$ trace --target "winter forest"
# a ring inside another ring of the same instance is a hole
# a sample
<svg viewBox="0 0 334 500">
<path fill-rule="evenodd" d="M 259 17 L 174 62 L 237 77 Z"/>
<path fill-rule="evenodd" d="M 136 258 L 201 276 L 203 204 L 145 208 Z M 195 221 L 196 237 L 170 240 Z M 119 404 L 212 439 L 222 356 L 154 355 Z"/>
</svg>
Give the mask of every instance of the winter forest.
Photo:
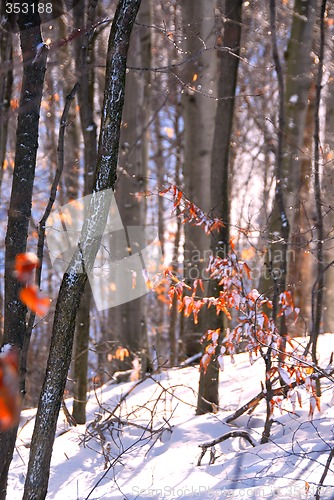
<svg viewBox="0 0 334 500">
<path fill-rule="evenodd" d="M 84 499 L 269 498 L 334 499 L 334 338 L 334 5 L 332 0 L 23 0 L 19 2 L 3 0 L 0 7 L 0 450 L 0 500 Z"/>
</svg>

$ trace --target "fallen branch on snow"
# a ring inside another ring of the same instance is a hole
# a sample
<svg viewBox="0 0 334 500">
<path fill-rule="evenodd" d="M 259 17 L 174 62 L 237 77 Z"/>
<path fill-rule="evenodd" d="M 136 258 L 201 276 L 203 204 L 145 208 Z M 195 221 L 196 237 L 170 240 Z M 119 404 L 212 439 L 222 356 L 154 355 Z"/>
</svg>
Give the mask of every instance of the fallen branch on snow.
<svg viewBox="0 0 334 500">
<path fill-rule="evenodd" d="M 257 444 L 250 434 L 246 431 L 235 430 L 237 431 L 231 431 L 224 434 L 224 435 L 209 442 L 199 445 L 203 449 L 197 463 L 197 466 L 200 466 L 202 460 L 206 453 L 209 448 L 211 448 L 210 453 L 210 458 L 209 465 L 213 464 L 215 460 L 214 446 L 230 438 L 235 438 L 237 437 L 246 439 L 254 448 Z"/>
<path fill-rule="evenodd" d="M 233 413 L 232 415 L 228 416 L 225 420 L 226 423 L 230 423 L 248 411 L 254 411 L 255 407 L 266 397 L 266 391 L 262 390 L 258 395 L 253 398 L 240 408 Z M 289 390 L 294 388 L 298 386 L 302 386 L 306 383 L 304 381 L 299 383 L 295 381 L 290 384 L 284 385 L 272 390 L 272 397 L 286 394 Z M 312 377 L 319 379 L 325 378 L 329 378 L 333 373 L 333 368 L 327 373 L 324 371 L 320 373 L 314 373 Z"/>
</svg>

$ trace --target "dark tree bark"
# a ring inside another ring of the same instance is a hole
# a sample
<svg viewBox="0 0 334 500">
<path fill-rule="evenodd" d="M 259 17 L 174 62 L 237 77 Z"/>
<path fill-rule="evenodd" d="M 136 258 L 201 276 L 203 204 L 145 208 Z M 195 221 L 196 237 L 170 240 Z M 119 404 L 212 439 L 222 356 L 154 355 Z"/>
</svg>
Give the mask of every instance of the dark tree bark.
<svg viewBox="0 0 334 500">
<path fill-rule="evenodd" d="M 0 130 L 0 192 L 1 189 L 4 165 L 8 133 L 8 126 L 10 103 L 13 81 L 13 72 L 12 63 L 13 65 L 12 34 L 9 32 L 4 31 L 1 33 L 0 46 L 0 60 L 2 71 L 0 82 L 0 121 L 1 125 Z"/>
<path fill-rule="evenodd" d="M 10 344 L 16 346 L 20 353 L 23 345 L 26 332 L 26 307 L 17 299 L 21 286 L 13 275 L 13 265 L 16 255 L 26 251 L 30 216 L 31 216 L 32 193 L 35 174 L 36 158 L 38 146 L 38 133 L 40 109 L 46 65 L 46 51 L 42 50 L 38 58 L 37 51 L 42 41 L 39 16 L 36 9 L 29 9 L 29 13 L 19 15 L 18 20 L 23 61 L 23 75 L 16 134 L 16 143 L 15 162 L 5 244 L 6 251 L 5 262 L 5 311 L 3 344 Z M 7 476 L 14 449 L 17 430 L 16 426 L 11 430 L 0 434 L 1 461 L 0 466 L 0 498 L 4 499 L 6 495 Z M 36 0 L 29 3 L 36 5 Z"/>
<path fill-rule="evenodd" d="M 106 78 L 95 182 L 91 201 L 81 234 L 81 241 L 64 275 L 57 301 L 48 363 L 37 413 L 23 498 L 25 500 L 40 500 L 45 498 L 47 491 L 52 451 L 59 411 L 71 359 L 76 316 L 87 279 L 87 274 L 91 269 L 100 246 L 101 238 L 106 223 L 111 199 L 106 190 L 114 188 L 116 177 L 121 122 L 124 98 L 127 53 L 132 29 L 140 4 L 140 0 L 120 0 L 116 10 L 109 39 L 107 58 Z M 95 237 L 97 227 L 99 236 Z"/>
<path fill-rule="evenodd" d="M 211 168 L 211 205 L 214 215 L 225 222 L 225 226 L 221 230 L 220 234 L 214 233 L 211 240 L 211 249 L 214 255 L 227 251 L 229 243 L 229 214 L 230 210 L 229 199 L 229 155 L 234 113 L 237 78 L 238 72 L 242 14 L 242 0 L 226 0 L 224 16 L 225 22 L 220 65 L 220 73 L 218 87 L 218 103 L 216 117 Z M 206 373 L 202 371 L 200 375 L 198 400 L 196 413 L 201 414 L 213 411 L 219 402 L 218 385 L 219 367 L 214 357 L 209 364 Z M 209 329 L 223 328 L 222 312 L 218 317 L 212 307 L 207 313 L 208 325 Z M 210 280 L 208 296 L 219 296 L 219 288 L 216 281 Z"/>
<path fill-rule="evenodd" d="M 12 92 L 13 80 L 13 74 L 12 59 L 13 55 L 12 42 L 12 35 L 10 32 L 2 31 L 0 39 L 0 63 L 2 69 L 0 79 L 0 121 L 1 125 L 0 130 L 0 201 L 1 199 L 1 192 L 3 173 L 5 165 L 5 160 L 7 148 L 8 129 L 10 105 L 10 101 Z M 2 289 L 0 291 L 0 331 L 3 332 L 3 315 L 4 299 Z M 5 5 L 0 5 L 0 14 L 2 17 Z"/>
</svg>

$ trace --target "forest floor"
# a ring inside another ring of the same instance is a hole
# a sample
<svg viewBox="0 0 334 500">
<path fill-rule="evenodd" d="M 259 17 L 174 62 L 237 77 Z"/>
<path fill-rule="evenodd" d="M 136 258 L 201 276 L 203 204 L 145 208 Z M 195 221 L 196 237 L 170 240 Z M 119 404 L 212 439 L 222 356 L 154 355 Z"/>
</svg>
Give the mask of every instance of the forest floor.
<svg viewBox="0 0 334 500">
<path fill-rule="evenodd" d="M 237 354 L 233 365 L 227 355 L 225 368 L 220 377 L 220 410 L 215 414 L 195 416 L 199 372 L 197 366 L 170 370 L 154 375 L 139 383 L 108 384 L 90 393 L 87 407 L 88 415 L 87 425 L 70 426 L 61 411 L 53 453 L 48 499 L 70 500 L 125 499 L 251 499 L 255 498 L 284 499 L 313 499 L 333 445 L 334 420 L 333 395 L 333 384 L 323 379 L 322 384 L 321 413 L 316 408 L 313 420 L 309 420 L 309 396 L 303 388 L 299 390 L 303 404 L 301 409 L 298 404 L 294 412 L 290 402 L 286 403 L 281 412 L 275 409 L 271 438 L 268 444 L 259 444 L 265 419 L 265 401 L 261 402 L 251 415 L 245 414 L 229 424 L 225 423 L 226 418 L 260 392 L 264 376 L 264 362 L 259 358 L 250 366 L 248 354 Z M 33 430 L 35 410 L 25 410 L 23 414 L 9 477 L 8 499 L 21 500 L 28 460 L 31 435 Z M 210 447 L 198 467 L 197 463 L 202 450 L 200 446 L 228 432 L 242 430 L 248 432 L 256 446 L 239 437 L 230 438 L 215 446 L 215 452 L 210 454 Z M 325 368 L 334 349 L 334 335 L 326 334 L 319 338 L 320 365 Z M 320 499 L 334 499 L 334 459 L 329 465 L 329 469 L 320 492 Z M 71 412 L 71 402 L 67 401 L 67 407 Z"/>
</svg>

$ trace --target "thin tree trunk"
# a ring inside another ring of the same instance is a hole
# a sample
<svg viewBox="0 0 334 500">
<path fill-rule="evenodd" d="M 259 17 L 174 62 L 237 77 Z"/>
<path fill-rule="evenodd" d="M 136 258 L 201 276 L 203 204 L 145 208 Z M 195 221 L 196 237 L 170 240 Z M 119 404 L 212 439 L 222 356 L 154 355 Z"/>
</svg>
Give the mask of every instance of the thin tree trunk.
<svg viewBox="0 0 334 500">
<path fill-rule="evenodd" d="M 168 314 L 165 303 L 161 300 L 157 300 L 153 307 L 157 307 L 158 311 L 154 315 L 154 328 L 156 333 L 153 340 L 155 344 L 155 349 L 158 354 L 156 357 L 156 362 L 158 366 L 163 358 L 162 364 L 166 359 L 167 355 L 166 350 L 166 334 L 167 326 L 166 314 Z M 161 116 L 157 112 L 154 121 L 154 138 L 153 143 L 155 168 L 159 190 L 164 184 L 164 151 L 162 131 Z M 163 260 L 165 256 L 165 244 L 166 240 L 165 235 L 165 210 L 164 197 L 159 195 L 157 202 L 157 216 L 158 234 Z"/>
<path fill-rule="evenodd" d="M 146 246 L 143 230 L 146 224 L 146 193 L 148 161 L 148 127 L 150 112 L 150 71 L 140 72 L 129 68 L 125 93 L 125 101 L 121 137 L 121 150 L 120 162 L 123 167 L 116 185 L 115 196 L 123 224 L 127 233 L 127 242 L 124 249 L 124 256 L 138 258 L 138 251 Z M 132 355 L 128 358 L 129 364 L 135 354 L 142 358 L 142 369 L 146 373 L 147 363 L 146 359 L 148 346 L 145 307 L 146 298 L 142 296 L 113 308 L 110 313 L 114 323 L 114 336 L 120 344 L 128 349 Z M 148 68 L 151 64 L 150 28 L 150 0 L 143 0 L 138 15 L 138 20 L 144 26 L 136 27 L 132 39 L 129 56 L 128 66 Z"/>
<path fill-rule="evenodd" d="M 170 317 L 169 332 L 170 356 L 170 366 L 174 366 L 178 364 L 179 358 L 177 327 L 178 310 L 177 297 L 175 293 L 173 299 Z M 179 114 L 176 110 L 176 115 L 174 121 L 174 127 L 176 139 L 176 154 L 175 177 L 175 184 L 180 187 L 181 161 L 181 138 L 179 122 L 180 118 Z M 181 231 L 181 223 L 180 208 L 179 205 L 176 209 L 176 216 L 177 226 L 174 241 L 173 258 L 171 266 L 172 273 L 176 275 L 178 271 L 178 258 L 180 249 Z"/>
<path fill-rule="evenodd" d="M 1 125 L 0 130 L 0 203 L 1 201 L 1 193 L 3 173 L 5 166 L 5 160 L 7 148 L 8 130 L 10 104 L 10 100 L 12 92 L 13 80 L 13 63 L 12 59 L 13 55 L 12 40 L 12 34 L 5 31 L 3 31 L 1 35 L 0 46 L 0 61 L 3 72 L 0 81 L 0 121 Z M 3 332 L 3 321 L 4 317 L 3 313 L 4 301 L 3 291 L 1 285 L 0 294 L 0 331 Z M 2 332 L 0 338 L 0 345 L 2 338 Z M 1 7 L 0 8 L 1 15 L 2 14 Z"/>
<path fill-rule="evenodd" d="M 323 245 L 324 233 L 321 188 L 320 165 L 320 106 L 324 60 L 325 40 L 325 25 L 324 21 L 326 8 L 326 0 L 322 0 L 321 4 L 320 25 L 320 35 L 319 64 L 316 83 L 316 92 L 314 122 L 314 189 L 316 212 L 316 258 L 317 262 L 316 273 L 316 278 L 312 292 L 312 326 L 310 335 L 312 343 L 311 353 L 313 363 L 317 364 L 317 341 L 320 333 L 321 325 L 323 302 L 324 272 L 324 256 Z M 321 395 L 320 383 L 317 379 L 316 389 L 317 387 L 317 397 Z"/>
<path fill-rule="evenodd" d="M 140 0 L 120 0 L 116 9 L 109 39 L 107 59 L 106 78 L 97 164 L 94 191 L 82 231 L 81 241 L 64 275 L 57 302 L 53 327 L 53 331 L 47 368 L 38 408 L 33 436 L 23 500 L 41 500 L 45 498 L 47 491 L 52 451 L 59 411 L 71 358 L 76 316 L 88 274 L 91 270 L 100 246 L 102 234 L 106 224 L 111 200 L 106 190 L 114 188 L 116 178 L 121 122 L 124 98 L 127 53 L 132 29 L 140 4 Z"/>
<path fill-rule="evenodd" d="M 97 150 L 96 124 L 94 120 L 94 52 L 93 39 L 89 44 L 82 46 L 81 38 L 79 38 L 76 48 L 76 60 L 79 63 L 77 69 L 81 83 L 78 95 L 78 102 L 80 110 L 80 116 L 82 132 L 84 140 L 84 197 L 92 192 L 95 166 L 96 166 Z M 92 293 L 90 283 L 86 282 L 85 289 L 81 300 L 77 318 L 74 348 L 74 356 L 73 378 L 74 382 L 73 395 L 73 416 L 77 423 L 82 424 L 86 423 L 86 415 L 88 360 L 88 356 L 90 325 L 90 312 Z M 83 29 L 84 21 L 84 11 L 80 3 L 74 8 L 75 20 L 77 29 Z M 82 31 L 86 32 L 91 26 L 93 22 L 93 12 L 92 5 L 88 13 L 88 26 Z"/>
<path fill-rule="evenodd" d="M 29 9 L 29 14 L 20 14 L 18 19 L 23 59 L 23 76 L 16 134 L 16 141 L 15 162 L 5 244 L 6 248 L 5 265 L 5 311 L 3 344 L 15 345 L 21 353 L 26 333 L 26 318 L 27 308 L 19 301 L 18 296 L 21 286 L 13 275 L 13 265 L 16 255 L 26 251 L 29 223 L 31 214 L 32 194 L 34 180 L 38 142 L 39 115 L 46 67 L 46 52 L 42 49 L 40 57 L 36 57 L 38 45 L 42 43 L 39 15 L 32 12 L 37 11 L 36 1 L 31 3 L 35 6 L 35 10 Z M 0 465 L 0 500 L 4 499 L 6 495 L 7 478 L 9 466 L 12 458 L 17 430 L 16 426 L 11 430 L 0 434 L 0 446 L 2 458 Z M 28 30 L 26 26 L 33 26 Z"/>
<path fill-rule="evenodd" d="M 6 151 L 8 132 L 8 127 L 10 104 L 13 82 L 13 62 L 12 35 L 10 32 L 2 31 L 0 43 L 0 60 L 2 71 L 0 82 L 0 121 L 1 125 L 0 130 L 0 197 L 1 193 L 2 181 Z"/>
<path fill-rule="evenodd" d="M 278 143 L 277 148 L 275 170 L 276 184 L 274 200 L 274 205 L 270 219 L 270 233 L 275 235 L 275 239 L 269 249 L 269 256 L 270 262 L 268 266 L 273 285 L 269 290 L 265 290 L 266 293 L 272 293 L 275 301 L 279 300 L 277 294 L 285 290 L 286 286 L 287 262 L 287 247 L 290 229 L 290 225 L 286 212 L 286 208 L 284 184 L 285 180 L 283 167 L 284 155 L 284 131 L 286 122 L 285 109 L 285 89 L 282 64 L 278 51 L 276 24 L 276 5 L 275 0 L 271 0 L 270 5 L 271 33 L 273 49 L 273 58 L 277 75 L 279 107 L 278 112 L 277 139 Z M 283 316 L 280 334 L 285 334 L 285 321 Z M 279 256 L 278 260 L 273 256 L 276 251 Z"/>
<path fill-rule="evenodd" d="M 272 269 L 273 283 L 273 305 L 272 318 L 276 320 L 278 308 L 279 293 L 286 289 L 287 254 L 287 245 L 289 234 L 289 223 L 285 211 L 283 181 L 283 134 L 285 123 L 285 110 L 284 101 L 285 91 L 282 66 L 280 57 L 278 51 L 276 23 L 276 0 L 270 0 L 270 23 L 272 43 L 272 51 L 278 84 L 279 109 L 278 124 L 278 141 L 275 170 L 276 178 L 276 183 L 273 214 L 277 218 L 272 222 L 275 226 L 279 240 L 279 246 L 281 254 L 281 258 L 279 262 L 279 269 Z M 266 370 L 266 419 L 261 439 L 261 443 L 267 443 L 269 439 L 273 418 L 270 403 L 273 394 L 272 383 L 268 374 L 272 365 L 272 358 L 271 360 L 272 349 L 270 345 L 263 356 Z M 279 331 L 281 335 L 286 335 L 286 326 L 284 314 L 282 315 L 280 323 Z"/>
<path fill-rule="evenodd" d="M 234 113 L 236 88 L 238 71 L 241 34 L 242 8 L 242 0 L 226 0 L 224 15 L 225 22 L 220 65 L 220 73 L 218 87 L 218 104 L 216 116 L 211 165 L 211 205 L 214 215 L 224 221 L 225 225 L 218 234 L 213 234 L 211 240 L 211 250 L 215 256 L 227 252 L 229 243 L 229 219 L 230 215 L 229 192 L 229 155 Z M 201 370 L 199 384 L 199 391 L 196 414 L 201 414 L 213 411 L 219 402 L 218 386 L 219 380 L 219 369 L 217 361 L 214 356 L 207 368 L 206 374 Z M 207 328 L 214 329 L 223 327 L 222 312 L 218 317 L 212 307 L 207 313 Z M 208 296 L 219 296 L 219 288 L 216 281 L 210 280 Z"/>
</svg>

